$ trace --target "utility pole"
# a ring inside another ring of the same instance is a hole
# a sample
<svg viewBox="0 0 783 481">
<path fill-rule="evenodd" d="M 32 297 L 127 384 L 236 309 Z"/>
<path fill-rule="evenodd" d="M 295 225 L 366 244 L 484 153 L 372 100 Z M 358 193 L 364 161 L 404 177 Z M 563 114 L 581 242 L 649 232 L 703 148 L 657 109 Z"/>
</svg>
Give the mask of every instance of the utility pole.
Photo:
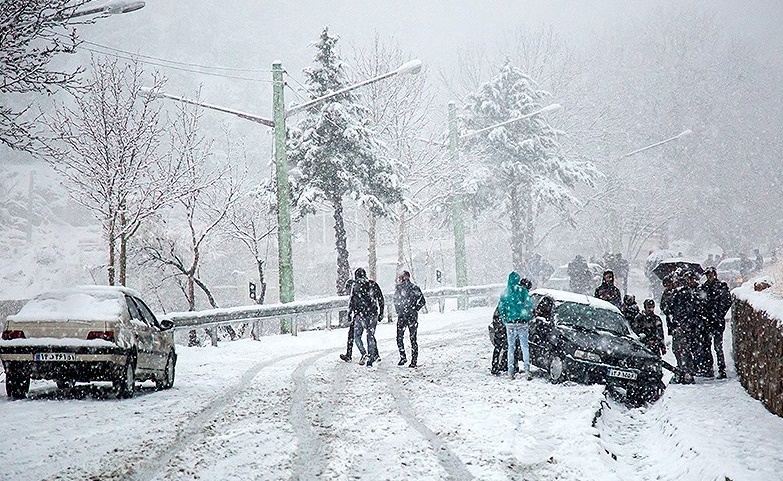
<svg viewBox="0 0 783 481">
<path fill-rule="evenodd" d="M 286 303 L 294 301 L 294 287 L 291 236 L 290 199 L 289 194 L 290 189 L 288 181 L 288 166 L 286 144 L 286 135 L 283 69 L 281 62 L 275 61 L 272 65 L 273 89 L 274 152 L 275 152 L 278 236 L 279 293 L 280 303 Z M 287 333 L 291 331 L 290 320 L 281 320 L 281 333 Z"/>
<path fill-rule="evenodd" d="M 455 261 L 456 287 L 463 287 L 467 285 L 467 277 L 466 254 L 464 224 L 462 213 L 462 200 L 459 194 L 460 186 L 460 180 L 458 176 L 453 180 L 452 191 L 452 214 L 454 234 L 455 250 Z M 449 149 L 453 172 L 458 174 L 459 170 L 459 140 L 457 128 L 456 105 L 454 102 L 449 102 L 448 107 L 449 137 Z M 466 297 L 458 297 L 458 309 L 466 309 Z"/>
</svg>

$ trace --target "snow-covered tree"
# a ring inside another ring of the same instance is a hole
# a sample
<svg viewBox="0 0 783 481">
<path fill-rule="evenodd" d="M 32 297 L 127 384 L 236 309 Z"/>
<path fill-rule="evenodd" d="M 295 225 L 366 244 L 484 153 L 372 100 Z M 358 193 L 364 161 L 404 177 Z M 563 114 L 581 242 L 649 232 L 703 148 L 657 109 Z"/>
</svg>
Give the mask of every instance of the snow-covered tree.
<svg viewBox="0 0 783 481">
<path fill-rule="evenodd" d="M 30 99 L 25 95 L 32 93 L 51 93 L 60 88 L 68 88 L 76 85 L 79 71 L 63 71 L 51 65 L 51 61 L 59 54 L 73 52 L 78 42 L 75 30 L 67 28 L 76 21 L 71 17 L 76 9 L 91 0 L 14 0 L 0 2 L 0 143 L 13 148 L 29 150 L 33 148 L 33 122 L 30 110 Z"/>
<path fill-rule="evenodd" d="M 562 134 L 551 126 L 545 114 L 533 116 L 496 128 L 473 138 L 471 148 L 480 158 L 481 166 L 472 170 L 476 173 L 465 181 L 476 193 L 474 200 L 476 204 L 500 209 L 510 220 L 511 240 L 513 266 L 517 269 L 524 269 L 525 254 L 532 250 L 537 219 L 545 207 L 551 206 L 565 214 L 569 206 L 580 204 L 571 189 L 578 183 L 591 183 L 598 172 L 590 162 L 571 158 L 563 154 L 559 139 Z M 477 91 L 469 95 L 463 118 L 466 128 L 476 130 L 492 126 L 541 109 L 550 103 L 550 95 L 539 88 L 535 81 L 507 61 L 493 78 L 479 87 Z"/>
<path fill-rule="evenodd" d="M 292 191 L 299 208 L 306 209 L 318 202 L 325 202 L 333 210 L 337 261 L 337 292 L 343 295 L 350 272 L 343 209 L 344 197 L 349 196 L 377 215 L 388 213 L 401 199 L 401 189 L 394 162 L 387 157 L 375 134 L 369 127 L 366 108 L 360 103 L 357 94 L 347 92 L 333 97 L 310 108 L 305 117 L 289 134 L 289 155 L 294 168 L 292 174 Z M 345 67 L 336 49 L 337 37 L 330 36 L 325 27 L 316 46 L 315 65 L 304 70 L 311 99 L 340 90 L 350 84 Z"/>
<path fill-rule="evenodd" d="M 85 87 L 85 93 L 75 98 L 75 108 L 61 106 L 46 120 L 53 137 L 47 152 L 53 167 L 68 179 L 66 185 L 75 201 L 87 208 L 101 223 L 107 244 L 109 284 L 114 284 L 116 272 L 120 284 L 125 284 L 128 241 L 138 230 L 144 221 L 155 215 L 159 209 L 173 202 L 182 193 L 178 187 L 180 163 L 171 161 L 159 148 L 164 127 L 160 115 L 160 104 L 141 93 L 141 85 L 147 81 L 156 89 L 162 85 L 162 79 L 154 75 L 148 80 L 139 64 L 121 65 L 114 59 L 92 62 L 92 76 Z"/>
</svg>

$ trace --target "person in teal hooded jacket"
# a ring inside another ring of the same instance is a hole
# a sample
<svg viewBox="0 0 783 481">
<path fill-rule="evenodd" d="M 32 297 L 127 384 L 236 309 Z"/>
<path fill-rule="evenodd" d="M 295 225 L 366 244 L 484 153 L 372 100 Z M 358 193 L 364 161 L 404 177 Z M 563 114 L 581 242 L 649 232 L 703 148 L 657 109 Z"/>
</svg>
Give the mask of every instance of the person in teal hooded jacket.
<svg viewBox="0 0 783 481">
<path fill-rule="evenodd" d="M 498 305 L 498 313 L 506 328 L 508 347 L 508 377 L 514 380 L 515 370 L 518 360 L 515 359 L 515 344 L 518 338 L 524 360 L 524 369 L 527 380 L 531 379 L 528 334 L 529 322 L 532 317 L 533 305 L 528 290 L 530 286 L 530 282 L 523 278 L 513 270 L 508 277 L 507 288 L 500 297 Z"/>
</svg>

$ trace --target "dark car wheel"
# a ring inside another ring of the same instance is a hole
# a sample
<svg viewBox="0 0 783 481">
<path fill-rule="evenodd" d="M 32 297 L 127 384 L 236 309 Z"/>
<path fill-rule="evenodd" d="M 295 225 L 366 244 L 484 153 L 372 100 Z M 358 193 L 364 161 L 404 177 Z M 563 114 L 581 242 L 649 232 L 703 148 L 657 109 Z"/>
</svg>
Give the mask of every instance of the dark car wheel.
<svg viewBox="0 0 783 481">
<path fill-rule="evenodd" d="M 567 367 L 563 358 L 558 355 L 553 355 L 549 361 L 548 370 L 548 377 L 551 382 L 556 384 L 564 381 L 567 377 Z"/>
<path fill-rule="evenodd" d="M 168 355 L 166 366 L 162 375 L 160 378 L 156 379 L 156 387 L 158 390 L 169 389 L 173 387 L 175 376 L 176 358 L 176 354 L 172 351 Z"/>
<path fill-rule="evenodd" d="M 636 407 L 657 401 L 663 394 L 665 390 L 665 384 L 661 381 L 656 381 L 658 382 L 646 383 L 632 386 L 627 389 L 626 400 L 627 404 Z"/>
<path fill-rule="evenodd" d="M 113 382 L 114 389 L 118 398 L 124 399 L 133 397 L 135 388 L 135 357 L 129 356 L 123 369 L 118 375 L 118 377 Z"/>
<path fill-rule="evenodd" d="M 5 382 L 7 395 L 13 399 L 22 399 L 26 397 L 29 390 L 30 380 L 31 379 L 29 370 L 23 365 L 19 363 L 8 363 L 6 366 L 6 377 Z"/>
</svg>

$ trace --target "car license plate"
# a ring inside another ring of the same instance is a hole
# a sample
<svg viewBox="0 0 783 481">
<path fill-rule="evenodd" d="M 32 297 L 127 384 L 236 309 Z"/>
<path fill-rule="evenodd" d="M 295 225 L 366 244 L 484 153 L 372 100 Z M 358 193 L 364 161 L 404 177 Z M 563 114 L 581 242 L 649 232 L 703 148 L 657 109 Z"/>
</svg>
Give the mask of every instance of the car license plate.
<svg viewBox="0 0 783 481">
<path fill-rule="evenodd" d="M 609 368 L 607 375 L 611 377 L 633 380 L 637 379 L 637 373 L 632 371 L 628 371 L 617 369 Z"/>
<path fill-rule="evenodd" d="M 34 361 L 52 361 L 59 362 L 76 361 L 76 355 L 72 353 L 36 353 L 34 357 Z"/>
</svg>

